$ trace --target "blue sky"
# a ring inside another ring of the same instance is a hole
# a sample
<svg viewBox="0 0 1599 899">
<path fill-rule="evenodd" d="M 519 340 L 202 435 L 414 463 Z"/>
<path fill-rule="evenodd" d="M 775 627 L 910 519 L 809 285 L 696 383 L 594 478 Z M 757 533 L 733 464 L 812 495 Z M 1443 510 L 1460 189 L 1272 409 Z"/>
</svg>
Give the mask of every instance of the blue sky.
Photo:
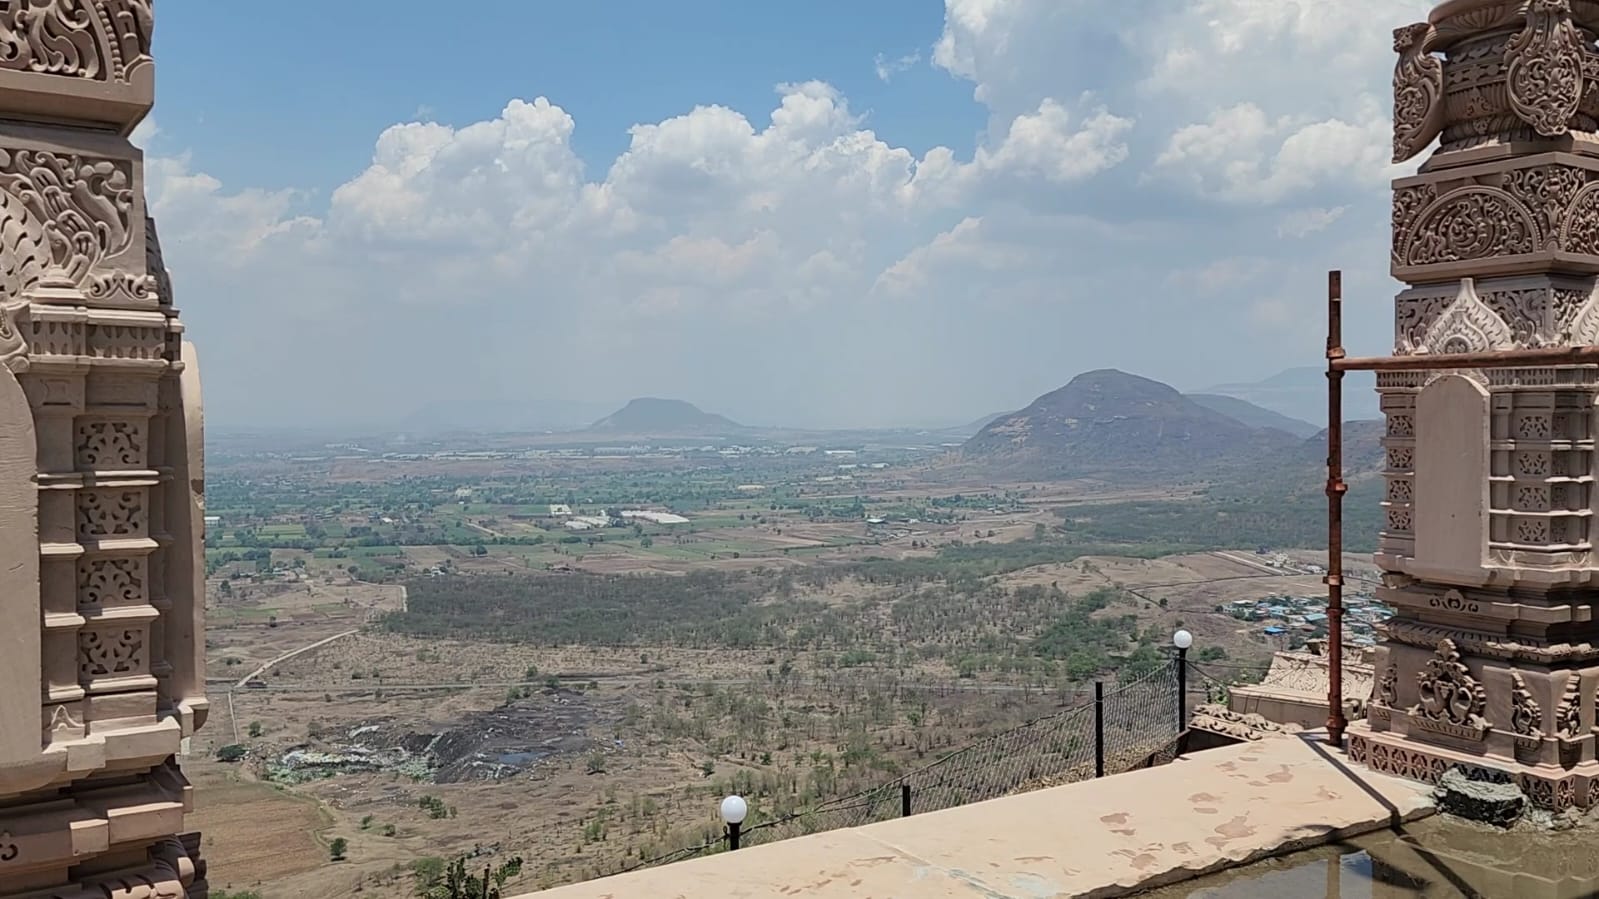
<svg viewBox="0 0 1599 899">
<path fill-rule="evenodd" d="M 211 416 L 217 423 L 388 426 L 446 416 L 463 425 L 573 424 L 637 395 L 673 395 L 751 423 L 840 426 L 957 422 L 1021 405 L 1090 368 L 1119 367 L 1194 389 L 1318 363 L 1325 269 L 1346 269 L 1351 344 L 1380 353 L 1391 338 L 1392 283 L 1386 272 L 1390 30 L 1425 13 L 1426 0 L 1192 0 L 875 0 L 871 3 L 623 2 L 326 3 L 291 0 L 273 7 L 201 0 L 162 0 L 157 25 L 158 108 L 137 139 L 148 153 L 148 190 L 190 330 L 202 350 Z"/>
<path fill-rule="evenodd" d="M 240 4 L 213 0 L 163 0 L 156 43 L 160 78 L 159 123 L 192 150 L 196 164 L 224 181 L 273 188 L 335 187 L 370 160 L 373 137 L 395 122 L 428 119 L 459 126 L 496 116 L 510 97 L 546 96 L 579 120 L 572 146 L 593 172 L 602 172 L 628 145 L 628 128 L 686 112 L 697 104 L 718 104 L 756 114 L 771 108 L 774 85 L 820 79 L 837 87 L 872 126 L 918 154 L 941 143 L 967 156 L 987 118 L 970 87 L 929 65 L 929 49 L 943 27 L 943 7 L 927 0 L 817 0 L 762 3 L 692 0 L 686 2 L 503 0 L 465 4 L 481 12 L 456 15 L 450 2 L 405 0 L 330 3 L 323 0 L 286 0 L 273 15 L 242 15 Z M 887 83 L 876 73 L 879 54 L 895 70 Z"/>
</svg>

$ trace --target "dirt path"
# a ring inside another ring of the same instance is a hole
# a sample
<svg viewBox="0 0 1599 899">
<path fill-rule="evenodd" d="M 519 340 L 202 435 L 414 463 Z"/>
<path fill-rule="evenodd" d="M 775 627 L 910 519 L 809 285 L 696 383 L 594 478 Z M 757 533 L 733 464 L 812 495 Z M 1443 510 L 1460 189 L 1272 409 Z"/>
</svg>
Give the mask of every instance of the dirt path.
<svg viewBox="0 0 1599 899">
<path fill-rule="evenodd" d="M 285 653 L 265 663 L 240 680 L 234 687 L 238 689 L 244 689 L 249 681 L 260 676 L 276 665 L 301 654 L 321 647 L 336 640 L 359 633 L 359 629 L 352 629 L 323 639 L 303 647 Z"/>
<path fill-rule="evenodd" d="M 1306 576 L 1305 572 L 1285 572 L 1249 558 L 1225 551 L 1211 552 L 1212 556 L 1259 571 L 1274 575 Z"/>
</svg>

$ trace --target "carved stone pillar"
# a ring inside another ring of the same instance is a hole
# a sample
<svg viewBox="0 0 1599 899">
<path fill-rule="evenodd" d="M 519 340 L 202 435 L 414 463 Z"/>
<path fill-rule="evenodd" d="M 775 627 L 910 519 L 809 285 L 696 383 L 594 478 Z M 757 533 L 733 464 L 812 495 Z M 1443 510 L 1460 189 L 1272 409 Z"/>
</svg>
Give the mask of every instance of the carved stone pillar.
<svg viewBox="0 0 1599 899">
<path fill-rule="evenodd" d="M 29 0 L 0 7 L 0 618 L 0 896 L 205 896 L 197 839 L 179 839 L 191 792 L 176 763 L 181 741 L 204 723 L 202 518 L 203 457 L 197 372 L 192 348 L 183 343 L 154 227 L 145 210 L 142 157 L 126 138 L 153 104 L 152 0 Z"/>
<path fill-rule="evenodd" d="M 1376 682 L 1366 721 L 1349 729 L 1350 754 L 1380 770 L 1432 781 L 1453 763 L 1510 770 L 1536 802 L 1558 809 L 1599 804 L 1599 761 L 1595 754 L 1595 692 L 1599 685 L 1599 559 L 1594 555 L 1595 404 L 1599 399 L 1599 369 L 1584 367 L 1380 373 L 1377 382 L 1387 420 L 1385 522 L 1376 560 L 1386 573 L 1378 596 L 1398 609 L 1376 654 Z M 1392 273 L 1410 286 L 1395 298 L 1395 354 L 1439 354 L 1599 343 L 1599 120 L 1599 3 L 1586 0 L 1452 0 L 1437 6 L 1427 22 L 1396 30 L 1394 161 L 1410 159 L 1440 141 L 1417 175 L 1394 181 Z"/>
</svg>

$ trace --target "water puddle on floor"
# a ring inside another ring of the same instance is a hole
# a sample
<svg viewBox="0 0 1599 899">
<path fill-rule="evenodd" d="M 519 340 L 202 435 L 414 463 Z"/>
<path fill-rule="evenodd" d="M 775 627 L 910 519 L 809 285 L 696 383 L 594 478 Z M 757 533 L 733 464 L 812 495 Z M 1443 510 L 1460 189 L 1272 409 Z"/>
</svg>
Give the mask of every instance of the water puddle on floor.
<svg viewBox="0 0 1599 899">
<path fill-rule="evenodd" d="M 1140 894 L 1143 899 L 1297 899 L 1302 896 L 1329 899 L 1522 899 L 1586 899 L 1599 896 L 1599 829 L 1590 827 L 1561 833 L 1505 831 L 1437 817 L 1343 842 L 1263 861 L 1237 869 Z"/>
</svg>

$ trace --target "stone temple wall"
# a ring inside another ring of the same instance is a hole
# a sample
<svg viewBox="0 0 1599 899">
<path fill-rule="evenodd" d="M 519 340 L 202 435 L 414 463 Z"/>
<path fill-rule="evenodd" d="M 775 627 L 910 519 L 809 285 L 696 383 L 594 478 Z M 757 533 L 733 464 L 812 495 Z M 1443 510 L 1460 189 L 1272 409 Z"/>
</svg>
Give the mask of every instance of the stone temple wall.
<svg viewBox="0 0 1599 899">
<path fill-rule="evenodd" d="M 206 721 L 203 656 L 203 447 L 199 383 L 193 348 L 185 342 L 145 198 L 142 155 L 127 139 L 153 103 L 152 0 L 0 0 L 0 897 L 205 897 L 206 889 L 197 835 L 181 835 L 191 791 L 175 761 L 185 740 Z"/>
<path fill-rule="evenodd" d="M 1596 692 L 1599 688 L 1599 560 L 1594 551 L 1598 368 L 1566 367 L 1380 373 L 1377 381 L 1386 420 L 1385 524 L 1376 561 L 1386 574 L 1378 596 L 1398 609 L 1377 652 L 1368 721 L 1350 728 L 1349 754 L 1379 770 L 1432 781 L 1453 764 L 1510 770 L 1535 801 L 1556 809 L 1599 805 L 1599 760 L 1596 756 Z M 1439 354 L 1599 344 L 1599 25 L 1599 2 L 1588 0 L 1448 0 L 1421 23 L 1396 30 L 1394 159 L 1400 163 L 1439 143 L 1416 175 L 1394 181 L 1391 270 L 1409 286 L 1395 300 L 1395 354 Z"/>
</svg>

